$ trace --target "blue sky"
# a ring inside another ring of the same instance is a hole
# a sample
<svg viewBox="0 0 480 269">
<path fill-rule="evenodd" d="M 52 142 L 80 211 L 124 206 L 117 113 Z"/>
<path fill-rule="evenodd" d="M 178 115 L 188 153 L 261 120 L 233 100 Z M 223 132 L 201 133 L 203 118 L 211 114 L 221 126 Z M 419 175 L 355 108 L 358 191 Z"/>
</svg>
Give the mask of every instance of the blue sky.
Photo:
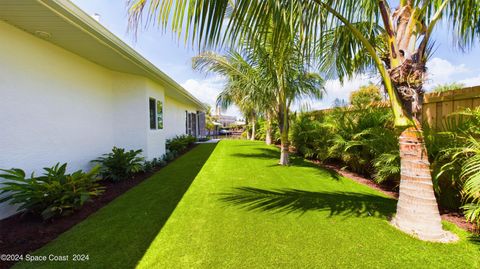
<svg viewBox="0 0 480 269">
<path fill-rule="evenodd" d="M 215 76 L 208 76 L 191 69 L 191 58 L 197 54 L 192 48 L 185 47 L 183 42 L 178 42 L 169 31 L 165 33 L 152 27 L 146 30 L 140 31 L 136 40 L 127 31 L 128 15 L 127 17 L 126 1 L 122 0 L 71 0 L 88 14 L 98 13 L 101 17 L 100 21 L 103 25 L 130 45 L 202 101 L 213 105 L 217 95 L 223 86 L 222 78 Z M 429 79 L 425 88 L 429 89 L 435 85 L 454 81 L 461 82 L 469 86 L 480 85 L 480 49 L 479 45 L 465 54 L 455 48 L 453 35 L 447 34 L 448 26 L 442 24 L 433 35 L 437 49 L 434 56 L 428 65 L 429 71 Z M 329 80 L 326 85 L 327 95 L 322 101 L 309 101 L 309 107 L 317 109 L 330 107 L 335 98 L 348 99 L 350 92 L 371 81 L 377 83 L 378 78 L 371 78 L 366 75 L 360 75 L 341 85 L 338 80 Z M 237 108 L 230 108 L 225 114 L 239 115 Z"/>
</svg>

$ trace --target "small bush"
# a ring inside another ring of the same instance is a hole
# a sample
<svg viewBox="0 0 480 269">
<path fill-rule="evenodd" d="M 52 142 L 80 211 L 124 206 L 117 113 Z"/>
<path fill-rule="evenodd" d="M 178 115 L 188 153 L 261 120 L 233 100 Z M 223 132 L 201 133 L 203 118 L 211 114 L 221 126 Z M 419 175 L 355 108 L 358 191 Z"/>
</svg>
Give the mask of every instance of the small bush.
<svg viewBox="0 0 480 269">
<path fill-rule="evenodd" d="M 162 159 L 156 158 L 154 158 L 150 161 L 145 161 L 143 165 L 143 171 L 146 172 L 151 172 L 155 169 L 158 168 L 163 167 L 168 163 Z"/>
<path fill-rule="evenodd" d="M 119 181 L 127 179 L 132 177 L 136 173 L 143 171 L 144 167 L 143 164 L 144 158 L 140 156 L 143 150 L 134 150 L 126 151 L 125 149 L 121 148 L 114 147 L 111 153 L 105 154 L 101 157 L 97 159 L 92 161 L 101 165 L 100 172 L 103 179 L 114 181 Z"/>
<path fill-rule="evenodd" d="M 166 149 L 171 152 L 175 151 L 176 152 L 180 152 L 185 151 L 185 150 L 196 142 L 196 138 L 190 135 L 181 135 L 179 136 L 174 137 L 176 138 L 168 139 L 166 142 Z"/>
<path fill-rule="evenodd" d="M 166 163 L 170 162 L 176 158 L 178 154 L 177 151 L 167 151 L 163 156 L 162 160 L 166 162 Z"/>
<path fill-rule="evenodd" d="M 41 215 L 45 220 L 57 216 L 66 215 L 79 208 L 93 197 L 98 196 L 103 192 L 104 188 L 97 183 L 98 179 L 99 166 L 97 166 L 87 173 L 85 173 L 79 170 L 71 174 L 66 174 L 67 163 L 62 165 L 58 164 L 50 168 L 44 168 L 45 172 L 42 176 L 36 177 L 32 174 L 30 178 L 26 178 L 25 172 L 20 169 L 0 170 L 4 172 L 0 177 L 7 180 L 0 189 L 0 194 L 5 194 L 7 197 L 0 199 L 0 203 L 7 202 L 13 205 L 20 205 L 18 211 L 26 210 L 35 214 Z"/>
</svg>

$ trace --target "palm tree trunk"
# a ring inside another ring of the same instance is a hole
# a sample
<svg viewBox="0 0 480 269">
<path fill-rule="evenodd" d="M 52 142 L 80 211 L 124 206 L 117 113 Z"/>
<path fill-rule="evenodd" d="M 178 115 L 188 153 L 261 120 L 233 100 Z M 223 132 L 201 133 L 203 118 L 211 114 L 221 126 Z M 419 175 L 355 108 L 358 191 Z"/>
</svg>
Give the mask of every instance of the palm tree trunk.
<svg viewBox="0 0 480 269">
<path fill-rule="evenodd" d="M 245 124 L 246 132 L 246 139 L 249 140 L 250 140 L 250 129 L 248 128 L 249 120 L 248 122 L 248 117 L 245 117 L 245 122 L 246 120 Z"/>
<path fill-rule="evenodd" d="M 399 139 L 401 162 L 401 172 L 400 191 L 396 215 L 392 220 L 392 224 L 402 231 L 417 237 L 422 240 L 443 242 L 447 242 L 456 240 L 456 236 L 442 229 L 441 219 L 438 208 L 433 188 L 430 169 L 430 164 L 428 160 L 427 151 L 424 143 L 423 134 L 420 128 L 411 127 L 404 130 L 401 134 Z"/>
<path fill-rule="evenodd" d="M 288 130 L 288 110 L 284 108 L 280 108 L 279 111 L 279 126 L 281 137 L 281 152 L 279 164 L 283 166 L 287 166 L 289 163 L 289 151 Z"/>
<path fill-rule="evenodd" d="M 256 132 L 256 121 L 255 116 L 252 116 L 251 122 L 252 126 L 252 132 L 250 140 L 253 141 L 255 140 Z"/>
<path fill-rule="evenodd" d="M 267 145 L 271 145 L 272 143 L 272 122 L 271 116 L 269 112 L 267 112 L 266 115 L 266 135 L 265 142 Z"/>
<path fill-rule="evenodd" d="M 282 132 L 281 137 L 281 154 L 279 164 L 283 166 L 285 166 L 289 165 L 289 147 L 288 138 L 288 134 L 284 134 L 284 132 Z"/>
</svg>

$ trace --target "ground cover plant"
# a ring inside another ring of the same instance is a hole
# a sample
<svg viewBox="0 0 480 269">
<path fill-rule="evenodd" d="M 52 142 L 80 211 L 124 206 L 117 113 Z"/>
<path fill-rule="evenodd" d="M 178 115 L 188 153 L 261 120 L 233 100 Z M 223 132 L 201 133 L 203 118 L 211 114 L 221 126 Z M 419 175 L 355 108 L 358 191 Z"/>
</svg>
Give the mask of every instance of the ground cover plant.
<svg viewBox="0 0 480 269">
<path fill-rule="evenodd" d="M 196 138 L 190 135 L 177 135 L 176 137 L 169 139 L 167 139 L 166 143 L 166 147 L 167 151 L 172 152 L 180 153 L 184 151 L 189 147 L 190 147 L 196 142 Z"/>
<path fill-rule="evenodd" d="M 91 162 L 100 164 L 100 173 L 103 179 L 114 181 L 118 181 L 125 180 L 132 177 L 136 173 L 141 172 L 143 168 L 144 158 L 141 156 L 142 150 L 132 150 L 128 151 L 122 148 L 113 147 L 112 152 L 105 154 Z"/>
<path fill-rule="evenodd" d="M 151 176 L 167 165 L 167 161 L 164 155 L 162 158 L 155 158 L 150 161 L 145 161 L 142 165 L 142 171 L 135 174 L 127 180 L 114 181 L 108 180 L 100 180 L 100 177 L 96 176 L 94 178 L 98 185 L 97 189 L 102 195 L 91 196 L 88 203 L 79 204 L 74 210 L 63 206 L 62 211 L 58 210 L 56 215 L 47 219 L 43 219 L 41 213 L 27 209 L 5 219 L 0 220 L 0 236 L 1 240 L 0 249 L 0 253 L 15 253 L 21 255 L 25 255 L 47 244 L 72 227 L 81 222 L 97 211 L 112 201 Z M 26 185 L 21 188 L 17 187 L 18 182 L 14 180 L 14 191 L 7 191 L 4 197 L 12 197 L 20 204 L 32 203 L 42 201 L 47 204 L 54 198 L 59 198 L 52 195 L 52 185 L 42 185 L 46 183 L 36 180 L 34 187 Z M 72 201 L 72 192 L 80 193 L 85 190 L 79 180 L 75 180 L 75 185 L 72 191 L 72 180 L 62 180 L 54 183 L 57 189 L 65 189 L 65 195 L 62 196 L 63 202 Z M 85 173 L 78 171 L 72 174 L 76 179 L 81 178 L 86 175 L 97 175 L 100 167 L 96 167 L 89 173 Z M 8 170 L 4 170 L 4 177 L 16 177 L 23 172 L 19 169 L 12 169 Z M 0 264 L 0 268 L 9 268 L 14 262 L 2 261 Z M 56 165 L 54 168 L 46 168 L 53 171 L 63 170 L 62 166 Z M 63 172 L 56 172 L 61 177 Z M 81 198 L 74 201 L 82 202 Z M 82 193 L 84 200 L 86 193 Z M 25 179 L 31 184 L 30 179 Z M 35 199 L 30 199 L 33 194 Z M 51 207 L 55 209 L 60 209 L 57 207 Z M 68 177 L 71 175 L 62 175 Z"/>
<path fill-rule="evenodd" d="M 44 174 L 40 176 L 31 175 L 29 178 L 24 171 L 20 169 L 11 169 L 7 170 L 1 169 L 0 178 L 7 179 L 0 188 L 0 193 L 3 197 L 0 202 L 8 202 L 13 205 L 19 205 L 17 211 L 41 215 L 44 219 L 48 219 L 58 216 L 65 216 L 82 207 L 85 203 L 93 198 L 102 194 L 104 188 L 100 186 L 98 182 L 101 179 L 98 177 L 99 167 L 95 167 L 90 171 L 86 173 L 79 171 L 69 174 L 66 173 L 67 163 L 60 165 L 58 162 L 55 166 L 44 168 Z"/>
<path fill-rule="evenodd" d="M 90 261 L 74 264 L 75 268 L 109 267 L 120 268 L 233 268 L 257 267 L 262 268 L 416 268 L 420 264 L 433 268 L 478 268 L 480 264 L 478 254 L 479 246 L 469 240 L 470 234 L 446 222 L 443 227 L 459 235 L 460 241 L 453 244 L 423 242 L 399 231 L 388 223 L 388 219 L 394 214 L 396 201 L 372 189 L 297 157 L 293 157 L 290 167 L 277 166 L 278 148 L 259 142 L 236 140 L 225 140 L 216 145 L 208 144 L 200 145 L 163 169 L 159 173 L 116 200 L 39 251 L 34 254 L 89 253 Z M 37 268 L 64 268 L 71 263 L 36 263 Z M 28 268 L 32 264 L 22 263 L 15 268 Z"/>
</svg>

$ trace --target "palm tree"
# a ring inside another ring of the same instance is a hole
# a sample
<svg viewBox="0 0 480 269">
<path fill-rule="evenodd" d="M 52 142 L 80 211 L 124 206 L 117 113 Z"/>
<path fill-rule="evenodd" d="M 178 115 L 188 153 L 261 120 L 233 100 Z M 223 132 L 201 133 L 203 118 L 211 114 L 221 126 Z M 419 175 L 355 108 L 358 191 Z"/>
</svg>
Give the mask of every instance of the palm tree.
<svg viewBox="0 0 480 269">
<path fill-rule="evenodd" d="M 443 230 L 436 200 L 433 190 L 430 170 L 421 127 L 421 121 L 423 90 L 429 49 L 432 45 L 431 36 L 439 21 L 443 18 L 450 26 L 449 30 L 454 34 L 463 47 L 467 47 L 475 41 L 480 31 L 480 5 L 477 0 L 400 0 L 397 8 L 393 11 L 386 0 L 300 0 L 296 1 L 286 0 L 204 0 L 199 5 L 197 1 L 179 1 L 173 10 L 171 1 L 134 0 L 130 3 L 131 19 L 132 25 L 139 25 L 145 6 L 150 6 L 149 18 L 165 26 L 170 22 L 173 30 L 179 33 L 183 32 L 185 39 L 196 40 L 199 46 L 214 46 L 257 38 L 265 35 L 266 30 L 272 23 L 280 28 L 279 33 L 286 28 L 291 30 L 290 35 L 300 37 L 302 50 L 309 54 L 312 45 L 321 48 L 319 54 L 327 57 L 321 60 L 322 65 L 330 62 L 335 68 L 336 74 L 341 78 L 372 68 L 376 69 L 382 78 L 385 89 L 387 91 L 395 118 L 395 124 L 402 132 L 399 138 L 402 170 L 399 201 L 397 205 L 397 213 L 392 223 L 401 230 L 425 240 L 440 241 L 449 241 L 453 239 L 451 235 Z M 327 59 L 329 55 L 340 56 L 333 61 Z M 339 46 L 325 47 L 331 41 Z M 275 41 L 280 42 L 282 35 L 276 35 Z M 224 22 L 228 15 L 228 24 Z"/>
<path fill-rule="evenodd" d="M 318 98 L 322 96 L 322 85 L 323 81 L 318 74 L 310 72 L 301 59 L 297 49 L 284 50 L 284 54 L 277 54 L 278 57 L 271 57 L 270 46 L 267 39 L 263 43 L 263 49 L 244 47 L 241 53 L 233 51 L 224 56 L 209 52 L 201 54 L 193 58 L 193 68 L 200 70 L 216 73 L 227 77 L 227 83 L 224 89 L 220 94 L 218 98 L 219 105 L 226 107 L 233 103 L 237 104 L 250 120 L 252 124 L 252 139 L 255 135 L 255 121 L 258 112 L 265 114 L 269 121 L 272 114 L 276 115 L 279 123 L 282 147 L 280 165 L 288 165 L 288 130 L 289 126 L 288 115 L 292 102 L 296 99 L 307 95 Z M 283 65 L 279 64 L 280 60 Z"/>
<path fill-rule="evenodd" d="M 217 106 L 225 109 L 234 104 L 238 107 L 246 119 L 248 124 L 251 125 L 251 132 L 247 129 L 247 139 L 255 140 L 256 132 L 256 119 L 263 110 L 270 105 L 265 102 L 271 101 L 265 93 L 260 90 L 263 81 L 257 69 L 252 64 L 252 59 L 245 58 L 239 53 L 232 51 L 224 56 L 211 52 L 205 52 L 193 58 L 192 63 L 193 68 L 197 70 L 216 73 L 225 77 L 227 82 L 223 90 L 217 97 Z"/>
<path fill-rule="evenodd" d="M 332 2 L 316 0 L 314 1 L 331 14 L 333 27 L 324 36 L 325 43 L 343 43 L 339 46 L 332 46 L 345 58 L 334 63 L 335 70 L 342 70 L 346 76 L 373 66 L 381 75 L 385 89 L 388 94 L 395 118 L 395 126 L 402 131 L 399 138 L 401 165 L 400 195 L 397 205 L 397 212 L 391 223 L 401 230 L 425 240 L 446 242 L 456 240 L 456 236 L 443 230 L 437 203 L 433 189 L 429 162 L 422 131 L 421 118 L 424 92 L 423 87 L 427 72 L 426 67 L 432 45 L 431 34 L 444 15 L 464 45 L 468 45 L 473 39 L 478 21 L 479 4 L 474 1 L 423 1 L 401 0 L 398 7 L 392 10 L 387 1 L 382 0 L 365 2 L 341 1 Z M 358 22 L 367 19 L 371 26 Z M 371 60 L 358 61 L 367 58 Z M 323 53 L 324 58 L 329 56 Z"/>
</svg>

